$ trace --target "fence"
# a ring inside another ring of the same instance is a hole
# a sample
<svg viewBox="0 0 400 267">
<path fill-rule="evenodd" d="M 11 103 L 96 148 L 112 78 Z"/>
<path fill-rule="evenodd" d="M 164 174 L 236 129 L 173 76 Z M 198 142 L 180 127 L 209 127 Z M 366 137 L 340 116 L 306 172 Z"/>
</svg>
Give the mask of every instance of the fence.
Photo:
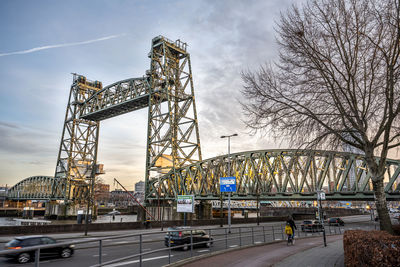
<svg viewBox="0 0 400 267">
<path fill-rule="evenodd" d="M 171 250 L 176 249 L 190 250 L 190 257 L 193 257 L 193 246 L 204 245 L 208 247 L 212 244 L 219 244 L 219 248 L 209 249 L 210 254 L 214 251 L 228 249 L 230 243 L 232 246 L 232 241 L 237 242 L 234 246 L 239 247 L 264 243 L 268 243 L 280 240 L 285 240 L 286 238 L 284 231 L 284 224 L 277 224 L 275 225 L 243 226 L 237 227 L 231 227 L 231 233 L 228 233 L 228 228 L 209 228 L 203 229 L 208 235 L 210 239 L 198 242 L 194 241 L 194 237 L 198 229 L 190 228 L 169 229 L 165 231 L 146 232 L 138 234 L 121 235 L 108 237 L 96 238 L 92 238 L 88 240 L 69 242 L 61 242 L 56 244 L 35 246 L 18 249 L 18 252 L 15 251 L 11 252 L 7 250 L 0 251 L 0 256 L 12 253 L 35 252 L 35 266 L 39 267 L 41 250 L 63 246 L 67 246 L 72 244 L 76 245 L 92 243 L 92 245 L 81 248 L 81 249 L 90 248 L 98 248 L 99 255 L 97 264 L 92 265 L 92 267 L 98 267 L 116 263 L 132 259 L 138 259 L 139 266 L 142 266 L 144 256 L 160 252 L 164 252 L 168 253 L 168 263 L 171 264 Z M 137 253 L 124 257 L 103 262 L 103 250 L 106 246 L 103 244 L 107 241 L 116 239 L 120 239 L 132 238 L 137 241 L 130 243 L 138 245 Z M 190 232 L 190 242 L 181 245 L 171 246 L 172 232 L 183 232 L 181 231 Z M 161 245 L 166 243 L 166 247 L 151 250 L 147 252 L 143 250 L 144 243 L 151 243 L 143 239 L 144 236 L 150 236 L 151 234 L 159 238 L 150 242 L 162 242 Z M 322 231 L 316 229 L 302 233 L 299 226 L 294 235 L 298 238 L 308 236 L 322 235 Z M 326 226 L 325 229 L 327 235 L 343 234 L 345 228 L 341 226 Z M 366 224 L 364 228 L 376 228 L 376 224 L 371 226 Z M 97 246 L 92 246 L 94 242 Z"/>
</svg>

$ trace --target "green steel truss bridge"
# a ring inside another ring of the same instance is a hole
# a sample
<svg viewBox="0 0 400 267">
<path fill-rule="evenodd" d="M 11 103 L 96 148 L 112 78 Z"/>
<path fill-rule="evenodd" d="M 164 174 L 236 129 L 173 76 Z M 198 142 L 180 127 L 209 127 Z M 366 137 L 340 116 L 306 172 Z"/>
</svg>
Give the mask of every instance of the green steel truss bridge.
<svg viewBox="0 0 400 267">
<path fill-rule="evenodd" d="M 237 192 L 233 194 L 232 199 L 268 199 L 272 200 L 293 199 L 304 200 L 316 198 L 316 190 L 324 190 L 328 199 L 373 199 L 371 180 L 362 155 L 327 151 L 297 150 L 274 150 L 252 151 L 233 154 L 202 160 L 190 56 L 187 50 L 187 45 L 179 40 L 174 42 L 162 36 L 157 36 L 151 41 L 150 68 L 143 77 L 129 79 L 117 82 L 103 88 L 101 82 L 88 80 L 82 75 L 74 74 L 69 97 L 54 176 L 35 176 L 24 179 L 9 190 L 8 197 L 15 200 L 34 199 L 62 200 L 75 203 L 86 202 L 93 189 L 94 178 L 102 173 L 102 166 L 97 164 L 98 141 L 100 124 L 102 120 L 148 107 L 148 121 L 145 178 L 145 197 L 147 201 L 161 198 L 172 199 L 181 194 L 193 194 L 198 199 L 220 199 L 219 178 L 225 176 L 237 176 Z M 388 200 L 400 199 L 400 161 L 386 160 L 387 167 L 385 177 L 387 183 L 385 189 Z M 227 174 L 229 163 L 231 167 L 231 175 Z"/>
<path fill-rule="evenodd" d="M 373 200 L 371 177 L 367 170 L 366 163 L 362 155 L 329 151 L 305 150 L 260 150 L 232 154 L 230 159 L 231 169 L 231 174 L 237 177 L 237 192 L 232 194 L 232 199 L 240 199 L 281 200 L 287 199 L 296 200 L 316 200 L 316 190 L 325 190 L 327 200 Z M 149 181 L 149 188 L 147 199 L 158 199 L 160 191 L 160 198 L 174 199 L 177 194 L 194 194 L 196 199 L 220 199 L 219 184 L 219 177 L 227 176 L 229 160 L 227 154 L 182 167 L 161 177 L 160 185 L 155 177 Z M 49 199 L 52 195 L 51 184 L 60 181 L 51 177 L 40 176 L 26 178 L 9 190 L 9 196 L 15 200 L 18 196 L 16 192 L 20 192 L 19 199 Z M 388 200 L 400 200 L 400 160 L 387 160 L 385 193 Z M 58 198 L 63 198 L 61 191 Z"/>
</svg>

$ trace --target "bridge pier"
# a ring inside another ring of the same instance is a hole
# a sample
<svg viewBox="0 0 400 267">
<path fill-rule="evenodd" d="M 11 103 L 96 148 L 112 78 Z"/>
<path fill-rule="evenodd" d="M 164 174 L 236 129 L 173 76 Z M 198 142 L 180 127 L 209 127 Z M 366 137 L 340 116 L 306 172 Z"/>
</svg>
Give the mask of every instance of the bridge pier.
<svg viewBox="0 0 400 267">
<path fill-rule="evenodd" d="M 83 206 L 79 204 L 71 203 L 61 203 L 54 201 L 52 201 L 46 204 L 45 219 L 58 220 L 77 220 L 78 212 L 78 210 L 84 210 L 84 214 L 86 214 L 86 210 L 87 206 L 85 205 Z M 94 207 L 91 213 L 93 218 L 95 217 L 97 213 L 96 211 L 96 207 Z"/>
<path fill-rule="evenodd" d="M 154 218 L 148 218 L 152 216 L 150 216 L 142 209 L 138 208 L 138 212 L 137 221 L 145 221 L 146 219 L 166 221 L 177 220 L 184 220 L 184 213 L 178 213 L 176 210 L 177 205 L 176 201 L 172 202 L 170 201 L 160 202 L 160 205 L 157 204 L 157 200 L 152 202 L 148 203 L 145 207 L 147 210 Z M 193 214 L 187 212 L 187 220 L 208 219 L 212 219 L 212 205 L 210 201 L 205 200 L 201 200 L 195 205 Z"/>
</svg>

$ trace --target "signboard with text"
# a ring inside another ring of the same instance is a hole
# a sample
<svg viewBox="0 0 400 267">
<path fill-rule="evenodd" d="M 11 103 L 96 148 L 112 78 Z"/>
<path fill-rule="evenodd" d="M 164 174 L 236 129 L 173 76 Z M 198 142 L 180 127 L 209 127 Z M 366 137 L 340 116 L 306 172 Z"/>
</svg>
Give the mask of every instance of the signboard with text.
<svg viewBox="0 0 400 267">
<path fill-rule="evenodd" d="M 178 195 L 177 198 L 177 212 L 184 212 L 193 213 L 194 211 L 194 196 L 192 195 Z"/>
<path fill-rule="evenodd" d="M 236 177 L 220 177 L 220 192 L 236 192 Z"/>
<path fill-rule="evenodd" d="M 325 200 L 326 199 L 325 192 L 319 191 L 317 193 L 317 199 L 320 200 Z"/>
</svg>

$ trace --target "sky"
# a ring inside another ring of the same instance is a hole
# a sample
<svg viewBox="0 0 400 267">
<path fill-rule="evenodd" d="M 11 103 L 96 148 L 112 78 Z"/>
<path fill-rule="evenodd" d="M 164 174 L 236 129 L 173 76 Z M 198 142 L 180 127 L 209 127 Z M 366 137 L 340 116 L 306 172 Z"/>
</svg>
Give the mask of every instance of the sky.
<svg viewBox="0 0 400 267">
<path fill-rule="evenodd" d="M 280 140 L 274 140 L 264 135 L 251 135 L 244 125 L 242 110 L 239 103 L 241 97 L 240 90 L 244 86 L 239 73 L 248 70 L 256 70 L 260 65 L 277 59 L 278 49 L 275 38 L 274 26 L 281 13 L 291 6 L 296 0 L 256 0 L 242 1 L 234 0 L 204 1 L 184 0 L 158 1 L 128 0 L 46 1 L 1 0 L 0 8 L 0 185 L 13 185 L 25 178 L 39 175 L 54 176 L 55 169 L 70 87 L 72 82 L 72 73 L 82 74 L 89 79 L 102 81 L 103 86 L 128 78 L 142 77 L 150 66 L 149 54 L 152 37 L 162 35 L 172 40 L 179 39 L 187 43 L 191 60 L 202 153 L 204 159 L 227 154 L 227 139 L 221 139 L 220 135 L 239 134 L 231 140 L 231 153 L 261 149 L 286 148 Z M 98 161 L 103 164 L 106 172 L 101 178 L 113 187 L 113 177 L 117 179 L 131 191 L 137 181 L 144 180 L 147 122 L 147 108 L 100 122 Z"/>
</svg>

